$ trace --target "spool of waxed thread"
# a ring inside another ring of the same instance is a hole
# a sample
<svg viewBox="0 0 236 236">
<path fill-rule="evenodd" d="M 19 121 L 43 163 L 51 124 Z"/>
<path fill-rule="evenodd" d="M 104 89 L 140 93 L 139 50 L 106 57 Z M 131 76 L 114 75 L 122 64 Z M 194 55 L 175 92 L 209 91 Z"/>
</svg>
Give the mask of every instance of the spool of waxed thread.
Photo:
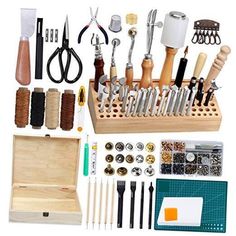
<svg viewBox="0 0 236 236">
<path fill-rule="evenodd" d="M 73 90 L 65 90 L 63 94 L 62 95 L 61 106 L 61 110 L 60 125 L 61 129 L 67 131 L 71 130 L 73 128 L 74 114 L 75 99 L 75 95 L 73 92 Z"/>
<path fill-rule="evenodd" d="M 59 125 L 59 115 L 60 97 L 60 93 L 57 89 L 53 88 L 50 88 L 46 93 L 46 107 L 45 122 L 45 126 L 49 129 L 56 129 Z"/>
<path fill-rule="evenodd" d="M 29 111 L 30 93 L 30 92 L 27 88 L 21 87 L 17 90 L 16 94 L 16 98 L 15 113 L 15 123 L 18 129 L 19 128 L 24 128 L 27 124 L 28 126 Z"/>
<path fill-rule="evenodd" d="M 40 129 L 44 122 L 44 118 L 45 102 L 45 93 L 43 92 L 43 88 L 34 88 L 34 91 L 32 92 L 31 99 L 31 117 L 30 124 L 31 124 L 33 129 Z"/>
</svg>

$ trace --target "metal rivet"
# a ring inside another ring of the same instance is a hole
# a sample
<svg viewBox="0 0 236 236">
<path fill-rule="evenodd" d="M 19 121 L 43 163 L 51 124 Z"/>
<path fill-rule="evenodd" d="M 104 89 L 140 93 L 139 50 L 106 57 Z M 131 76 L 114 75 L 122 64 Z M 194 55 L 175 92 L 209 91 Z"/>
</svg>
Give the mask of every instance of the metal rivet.
<svg viewBox="0 0 236 236">
<path fill-rule="evenodd" d="M 131 171 L 132 175 L 136 176 L 140 176 L 142 173 L 142 169 L 138 167 L 134 167 L 134 169 L 133 167 Z"/>
<path fill-rule="evenodd" d="M 127 172 L 127 168 L 123 167 L 121 167 L 117 169 L 117 173 L 119 176 L 123 176 L 127 174 L 128 170 Z"/>
<path fill-rule="evenodd" d="M 137 155 L 136 158 L 136 162 L 139 163 L 143 163 L 144 159 L 143 155 Z"/>
<path fill-rule="evenodd" d="M 155 174 L 155 170 L 154 169 L 151 165 L 147 168 L 146 168 L 144 172 L 146 176 L 150 177 L 154 175 Z"/>
<path fill-rule="evenodd" d="M 123 163 L 124 161 L 124 155 L 120 154 L 116 155 L 115 159 L 117 163 Z"/>
<path fill-rule="evenodd" d="M 128 142 L 125 146 L 126 150 L 128 151 L 132 151 L 133 149 L 133 144 L 129 143 Z"/>
<path fill-rule="evenodd" d="M 147 152 L 154 152 L 155 148 L 155 144 L 150 142 L 148 143 L 147 144 L 145 148 Z"/>
<path fill-rule="evenodd" d="M 113 155 L 109 154 L 105 157 L 106 162 L 110 163 L 113 162 L 114 158 Z"/>
<path fill-rule="evenodd" d="M 148 155 L 146 158 L 146 162 L 149 164 L 153 164 L 155 161 L 155 156 L 153 155 Z"/>
<path fill-rule="evenodd" d="M 105 175 L 110 176 L 114 175 L 115 172 L 114 167 L 113 169 L 109 163 L 106 168 L 104 170 Z"/>
<path fill-rule="evenodd" d="M 136 149 L 139 151 L 142 151 L 144 148 L 144 144 L 140 142 L 139 141 L 136 145 Z"/>
<path fill-rule="evenodd" d="M 117 144 L 116 142 L 115 149 L 120 152 L 124 150 L 124 144 L 122 142 L 118 142 Z"/>
<path fill-rule="evenodd" d="M 127 163 L 129 163 L 129 164 L 134 162 L 134 157 L 131 155 L 127 155 L 126 158 L 125 158 Z"/>
<path fill-rule="evenodd" d="M 105 144 L 105 149 L 109 151 L 113 149 L 114 146 L 113 143 L 109 142 Z"/>
</svg>

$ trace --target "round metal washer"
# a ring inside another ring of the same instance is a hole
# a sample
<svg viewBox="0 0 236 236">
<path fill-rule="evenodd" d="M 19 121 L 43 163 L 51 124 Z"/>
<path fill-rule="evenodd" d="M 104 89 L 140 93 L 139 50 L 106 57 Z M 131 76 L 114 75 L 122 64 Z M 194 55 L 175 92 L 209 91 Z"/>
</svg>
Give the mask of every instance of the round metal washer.
<svg viewBox="0 0 236 236">
<path fill-rule="evenodd" d="M 125 149 L 128 151 L 133 151 L 133 144 L 132 143 L 128 143 L 125 145 Z"/>
<path fill-rule="evenodd" d="M 147 143 L 145 148 L 147 152 L 154 152 L 155 148 L 155 144 L 151 142 Z"/>
<path fill-rule="evenodd" d="M 146 176 L 150 177 L 154 175 L 155 174 L 155 170 L 154 169 L 151 165 L 145 169 L 144 172 Z"/>
<path fill-rule="evenodd" d="M 115 145 L 115 149 L 119 152 L 123 151 L 124 149 L 124 143 L 120 142 L 117 142 Z"/>
<path fill-rule="evenodd" d="M 129 163 L 130 164 L 134 162 L 134 158 L 133 155 L 127 155 L 125 159 L 127 163 Z"/>
<path fill-rule="evenodd" d="M 195 156 L 194 153 L 189 152 L 188 154 L 187 152 L 186 158 L 188 162 L 193 162 L 195 160 Z"/>
<path fill-rule="evenodd" d="M 134 169 L 133 167 L 131 171 L 132 175 L 136 176 L 140 176 L 142 173 L 142 169 L 138 167 L 134 167 Z"/>
<path fill-rule="evenodd" d="M 114 158 L 113 155 L 109 154 L 108 155 L 107 154 L 105 158 L 106 162 L 110 163 L 113 162 Z"/>
<path fill-rule="evenodd" d="M 147 155 L 146 160 L 147 164 L 149 164 L 149 165 L 154 163 L 155 161 L 155 156 L 150 154 L 151 155 Z"/>
<path fill-rule="evenodd" d="M 120 154 L 119 154 L 117 155 L 116 155 L 115 159 L 117 163 L 123 163 L 125 158 L 124 159 L 124 155 Z"/>
<path fill-rule="evenodd" d="M 137 155 L 135 159 L 137 163 L 143 163 L 144 159 L 144 156 L 142 155 Z"/>
<path fill-rule="evenodd" d="M 112 150 L 114 146 L 113 143 L 109 142 L 108 141 L 105 145 L 105 149 L 109 151 L 111 151 Z"/>
<path fill-rule="evenodd" d="M 117 169 L 117 174 L 120 176 L 125 176 L 126 175 L 128 171 L 127 172 L 127 168 L 123 167 L 121 167 Z"/>
<path fill-rule="evenodd" d="M 112 168 L 110 164 L 108 164 L 106 168 L 104 170 L 104 174 L 108 176 L 110 176 L 114 175 L 115 171 L 113 167 Z"/>
<path fill-rule="evenodd" d="M 138 151 L 142 151 L 144 148 L 144 144 L 142 142 L 138 142 L 136 145 L 137 152 Z"/>
</svg>

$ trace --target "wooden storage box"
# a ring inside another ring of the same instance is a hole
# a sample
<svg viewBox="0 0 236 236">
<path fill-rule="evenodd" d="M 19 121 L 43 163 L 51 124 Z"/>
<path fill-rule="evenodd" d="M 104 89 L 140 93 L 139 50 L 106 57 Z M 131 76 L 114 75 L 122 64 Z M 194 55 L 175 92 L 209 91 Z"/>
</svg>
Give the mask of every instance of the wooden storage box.
<svg viewBox="0 0 236 236">
<path fill-rule="evenodd" d="M 10 221 L 17 222 L 48 223 L 73 224 L 81 224 L 82 218 L 82 214 L 80 205 L 76 190 L 77 184 L 77 174 L 79 162 L 79 158 L 80 140 L 73 138 L 60 138 L 45 136 L 46 137 L 24 136 L 15 135 L 13 145 L 13 164 L 12 193 L 9 217 Z"/>
<path fill-rule="evenodd" d="M 126 117 L 124 113 L 121 112 L 121 103 L 117 98 L 114 103 L 112 111 L 108 114 L 106 111 L 108 104 L 106 104 L 106 108 L 103 113 L 100 113 L 99 110 L 100 103 L 97 99 L 97 94 L 94 89 L 94 81 L 90 79 L 89 90 L 88 103 L 91 117 L 95 133 L 101 134 L 110 133 L 138 133 L 161 132 L 179 132 L 202 131 L 215 131 L 219 130 L 222 118 L 221 113 L 216 99 L 214 96 L 212 101 L 210 102 L 208 107 L 195 105 L 192 109 L 192 113 L 191 116 L 159 116 L 137 117 L 139 116 L 131 117 L 133 116 Z M 158 80 L 153 81 L 154 86 L 158 86 Z M 137 79 L 134 83 L 138 83 Z M 185 81 L 184 83 L 190 83 Z"/>
</svg>

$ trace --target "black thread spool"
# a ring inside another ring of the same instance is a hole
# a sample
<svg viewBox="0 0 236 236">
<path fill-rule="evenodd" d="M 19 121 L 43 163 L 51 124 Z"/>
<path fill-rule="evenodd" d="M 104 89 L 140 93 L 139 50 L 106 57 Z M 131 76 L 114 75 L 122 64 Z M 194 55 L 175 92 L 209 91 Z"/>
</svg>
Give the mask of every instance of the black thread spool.
<svg viewBox="0 0 236 236">
<path fill-rule="evenodd" d="M 30 123 L 33 129 L 39 129 L 43 126 L 44 122 L 44 118 L 45 102 L 45 93 L 43 92 L 43 88 L 34 88 L 34 91 L 32 92 L 31 101 L 31 110 Z"/>
</svg>

